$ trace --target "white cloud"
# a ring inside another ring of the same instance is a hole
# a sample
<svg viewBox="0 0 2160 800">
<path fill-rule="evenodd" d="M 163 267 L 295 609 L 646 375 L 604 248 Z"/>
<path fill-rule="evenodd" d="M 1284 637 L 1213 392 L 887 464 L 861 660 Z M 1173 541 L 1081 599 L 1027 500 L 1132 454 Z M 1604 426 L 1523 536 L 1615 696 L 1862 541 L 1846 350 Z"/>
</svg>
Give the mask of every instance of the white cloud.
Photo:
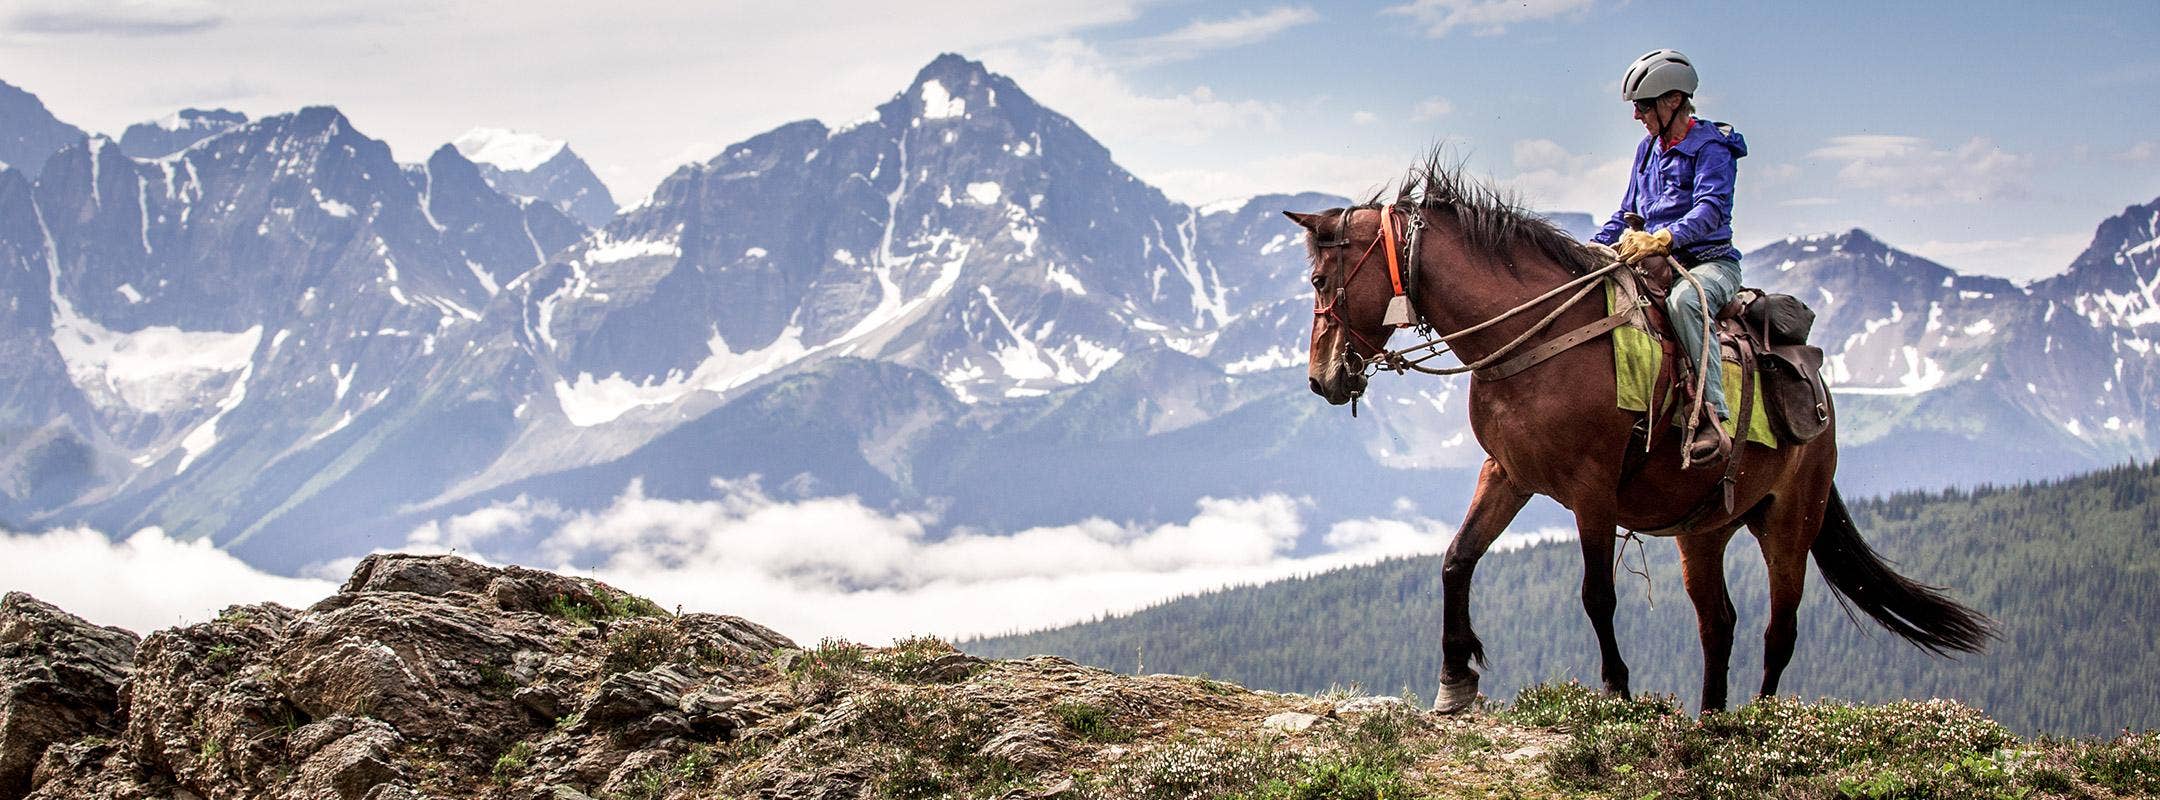
<svg viewBox="0 0 2160 800">
<path fill-rule="evenodd" d="M 93 530 L 72 527 L 34 534 L 0 531 L 0 589 L 24 591 L 95 623 L 121 626 L 140 634 L 166 627 L 208 620 L 227 605 L 272 601 L 302 608 L 337 590 L 337 583 L 325 580 L 283 577 L 259 571 L 204 540 L 176 541 L 157 528 L 146 528 L 119 542 Z"/>
<path fill-rule="evenodd" d="M 76 35 L 106 35 L 128 37 L 158 36 L 191 33 L 214 27 L 224 22 L 226 17 L 215 5 L 199 0 L 66 0 L 62 2 L 33 0 L 21 3 L 5 18 L 6 27 L 14 31 L 33 34 Z"/>
<path fill-rule="evenodd" d="M 1218 98 L 1210 87 L 1203 85 L 1172 94 L 1148 93 L 1135 88 L 1123 75 L 1115 63 L 1091 46 L 1074 39 L 1059 39 L 1020 49 L 1005 49 L 986 52 L 983 62 L 992 69 L 1009 75 L 1039 102 L 1073 119 L 1079 126 L 1105 143 L 1165 141 L 1182 145 L 1199 145 L 1227 134 L 1249 135 L 1278 129 L 1283 110 L 1276 103 Z"/>
<path fill-rule="evenodd" d="M 1173 198 L 1193 205 L 1272 192 L 1287 193 L 1321 191 L 1361 200 L 1403 173 L 1413 160 L 1409 154 L 1396 158 L 1328 152 L 1308 151 L 1256 158 L 1231 168 L 1173 168 L 1149 172 L 1144 178 Z"/>
<path fill-rule="evenodd" d="M 1806 196 L 1785 199 L 1776 202 L 1776 206 L 1790 208 L 1827 206 L 1835 205 L 1841 202 L 1834 197 Z"/>
<path fill-rule="evenodd" d="M 1963 272 L 1993 275 L 2019 281 L 2030 281 L 2060 273 L 2091 243 L 2089 235 L 2074 233 L 2030 235 L 2010 238 L 1954 241 L 1930 240 L 1911 247 L 1912 252 Z"/>
<path fill-rule="evenodd" d="M 2117 160 L 2139 163 L 2152 161 L 2156 156 L 2160 156 L 2160 141 L 2144 140 L 2135 143 L 2122 152 L 2115 155 Z"/>
<path fill-rule="evenodd" d="M 1809 153 L 1814 158 L 1843 162 L 1836 175 L 1842 186 L 1880 192 L 1886 203 L 1910 207 L 1976 203 L 2029 197 L 2033 159 L 2029 156 L 2007 152 L 1985 137 L 1975 137 L 1955 147 L 1941 147 L 1921 137 L 1890 135 L 1853 135 L 1832 137 L 1826 145 Z"/>
<path fill-rule="evenodd" d="M 1351 117 L 1352 124 L 1361 125 L 1370 125 L 1378 122 L 1378 116 L 1370 111 L 1359 110 L 1354 112 Z"/>
<path fill-rule="evenodd" d="M 1454 109 L 1452 102 L 1446 98 L 1435 96 L 1420 101 L 1413 106 L 1412 113 L 1412 120 L 1421 122 L 1434 120 L 1452 113 Z"/>
<path fill-rule="evenodd" d="M 1301 501 L 1283 496 L 1200 500 L 1188 521 L 1138 527 L 1099 519 L 1001 534 L 964 530 L 935 535 L 928 517 L 876 510 L 851 497 L 781 500 L 765 494 L 754 481 L 715 481 L 710 497 L 680 500 L 649 497 L 636 482 L 605 508 L 564 517 L 523 499 L 414 532 L 412 546 L 438 545 L 449 530 L 509 532 L 500 522 L 517 519 L 541 534 L 540 557 L 550 569 L 594 577 L 651 597 L 665 606 L 741 615 L 806 642 L 833 635 L 871 643 L 924 631 L 947 636 L 994 633 L 1069 623 L 1223 586 L 1256 583 L 1404 555 L 1442 552 L 1452 529 L 1401 505 L 1393 519 L 1353 519 L 1308 532 Z M 1293 555 L 1302 541 L 1317 533 L 1318 553 Z M 1543 532 L 1509 539 L 1511 545 L 1553 537 Z M 487 547 L 485 536 L 467 542 Z"/>
<path fill-rule="evenodd" d="M 1512 149 L 1512 164 L 1516 172 L 1505 184 L 1522 195 L 1529 207 L 1554 211 L 1586 211 L 1599 218 L 1616 207 L 1627 186 L 1628 158 L 1603 159 L 1590 155 L 1572 153 L 1557 143 L 1547 139 L 1528 139 L 1515 142 Z"/>
<path fill-rule="evenodd" d="M 1257 13 L 1246 11 L 1233 18 L 1213 20 L 1196 20 L 1171 32 L 1134 41 L 1123 47 L 1132 51 L 1137 62 L 1156 62 L 1194 58 L 1209 52 L 1264 41 L 1292 28 L 1320 20 L 1320 15 L 1311 8 L 1284 6 Z"/>
<path fill-rule="evenodd" d="M 1410 3 L 1385 8 L 1383 13 L 1404 15 L 1411 18 L 1424 28 L 1425 35 L 1434 38 L 1443 38 L 1457 28 L 1467 28 L 1475 35 L 1485 36 L 1503 34 L 1509 25 L 1546 20 L 1587 11 L 1594 4 L 1589 0 L 1414 0 Z"/>
</svg>

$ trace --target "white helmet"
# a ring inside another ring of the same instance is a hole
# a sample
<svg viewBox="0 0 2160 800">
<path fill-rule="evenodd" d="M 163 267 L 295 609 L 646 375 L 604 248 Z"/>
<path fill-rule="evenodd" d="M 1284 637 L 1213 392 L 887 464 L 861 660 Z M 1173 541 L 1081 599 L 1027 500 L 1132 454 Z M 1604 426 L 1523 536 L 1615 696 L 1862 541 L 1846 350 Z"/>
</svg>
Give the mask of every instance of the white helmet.
<svg viewBox="0 0 2160 800">
<path fill-rule="evenodd" d="M 1698 87 L 1698 79 L 1696 71 L 1687 57 L 1676 50 L 1660 49 L 1643 55 L 1630 65 L 1623 80 L 1622 100 L 1634 101 L 1655 99 L 1673 90 L 1679 90 L 1692 97 Z"/>
</svg>

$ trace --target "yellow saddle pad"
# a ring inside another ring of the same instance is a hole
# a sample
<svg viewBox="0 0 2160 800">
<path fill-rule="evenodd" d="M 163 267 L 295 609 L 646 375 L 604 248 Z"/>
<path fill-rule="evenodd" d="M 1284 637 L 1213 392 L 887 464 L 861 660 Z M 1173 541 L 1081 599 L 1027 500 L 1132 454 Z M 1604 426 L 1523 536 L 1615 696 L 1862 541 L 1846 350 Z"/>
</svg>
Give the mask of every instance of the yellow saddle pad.
<svg viewBox="0 0 2160 800">
<path fill-rule="evenodd" d="M 1618 408 L 1640 413 L 1647 411 L 1663 355 L 1662 349 L 1649 332 L 1630 325 L 1623 325 L 1610 333 L 1614 346 L 1616 365 Z M 1747 440 L 1769 447 L 1777 447 L 1777 442 L 1770 429 L 1758 371 Z M 1725 393 L 1729 403 L 1737 403 L 1740 397 L 1740 370 L 1737 364 L 1721 360 Z M 1608 313 L 1615 312 L 1616 286 L 1610 280 L 1605 287 Z M 1726 422 L 1726 434 L 1736 436 L 1737 417 Z M 1677 410 L 1673 419 L 1676 425 L 1685 423 L 1685 413 Z M 1671 406 L 1674 399 L 1669 397 L 1660 405 Z"/>
</svg>

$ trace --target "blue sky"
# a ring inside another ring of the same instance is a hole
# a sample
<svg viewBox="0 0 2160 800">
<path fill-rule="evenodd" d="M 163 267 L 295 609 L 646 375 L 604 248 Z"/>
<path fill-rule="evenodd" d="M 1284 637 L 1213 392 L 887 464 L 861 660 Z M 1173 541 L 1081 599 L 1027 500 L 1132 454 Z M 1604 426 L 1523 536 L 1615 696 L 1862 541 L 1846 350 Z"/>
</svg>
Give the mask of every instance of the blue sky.
<svg viewBox="0 0 2160 800">
<path fill-rule="evenodd" d="M 2103 217 L 2160 195 L 2160 27 L 2149 3 L 1912 5 L 1443 0 L 1327 4 L 1124 0 L 1042 0 L 1024 3 L 676 3 L 329 1 L 305 4 L 244 0 L 0 0 L 0 77 L 37 93 L 64 119 L 107 133 L 186 105 L 224 105 L 260 115 L 328 102 L 411 161 L 476 125 L 510 127 L 568 140 L 630 204 L 673 168 L 785 121 L 809 117 L 844 123 L 889 97 L 938 51 L 976 57 L 1100 137 L 1126 166 L 1179 199 L 1200 203 L 1266 191 L 1317 189 L 1356 194 L 1388 179 L 1434 142 L 1448 142 L 1472 167 L 1550 209 L 1609 213 L 1639 131 L 1617 97 L 1618 75 L 1632 58 L 1656 46 L 1683 49 L 1702 67 L 1701 115 L 1734 124 L 1749 137 L 1735 227 L 1743 244 L 1856 226 L 1963 270 L 2030 278 L 2060 271 Z"/>
</svg>

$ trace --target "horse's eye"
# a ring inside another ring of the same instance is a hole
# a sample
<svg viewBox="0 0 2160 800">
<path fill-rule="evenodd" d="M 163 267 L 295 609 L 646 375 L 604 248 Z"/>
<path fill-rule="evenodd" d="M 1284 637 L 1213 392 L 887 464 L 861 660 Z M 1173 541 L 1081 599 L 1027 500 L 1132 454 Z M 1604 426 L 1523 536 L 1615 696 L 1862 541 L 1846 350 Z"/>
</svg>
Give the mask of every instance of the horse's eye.
<svg viewBox="0 0 2160 800">
<path fill-rule="evenodd" d="M 1311 279 L 1311 283 L 1316 290 L 1324 289 L 1326 281 L 1326 276 L 1321 274 L 1314 274 Z"/>
</svg>

